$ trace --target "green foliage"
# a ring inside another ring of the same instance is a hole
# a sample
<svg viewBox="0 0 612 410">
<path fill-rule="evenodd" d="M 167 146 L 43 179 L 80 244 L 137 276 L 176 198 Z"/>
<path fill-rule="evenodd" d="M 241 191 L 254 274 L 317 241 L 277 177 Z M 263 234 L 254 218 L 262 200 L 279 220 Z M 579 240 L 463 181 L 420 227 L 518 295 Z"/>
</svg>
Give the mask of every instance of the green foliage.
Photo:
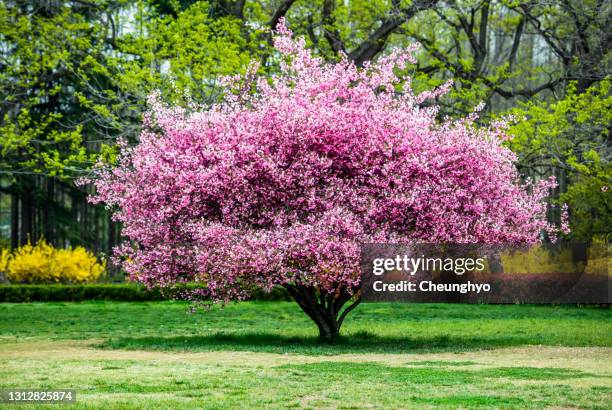
<svg viewBox="0 0 612 410">
<path fill-rule="evenodd" d="M 552 169 L 558 177 L 562 190 L 556 201 L 557 205 L 567 203 L 570 208 L 572 238 L 584 240 L 588 240 L 597 235 L 605 237 L 610 234 L 612 223 L 612 166 L 610 162 L 609 132 L 612 121 L 612 96 L 610 92 L 610 81 L 606 80 L 590 88 L 585 93 L 577 93 L 575 85 L 570 85 L 564 98 L 550 103 L 531 101 L 509 112 L 519 120 L 511 127 L 510 132 L 514 137 L 508 144 L 517 153 L 524 174 L 535 176 L 548 172 Z"/>
<path fill-rule="evenodd" d="M 94 140 L 111 138 L 121 128 L 118 124 L 119 118 L 115 112 L 118 96 L 112 84 L 117 69 L 108 57 L 104 26 L 84 12 L 77 12 L 65 5 L 49 9 L 41 8 L 32 13 L 24 13 L 20 7 L 10 3 L 1 3 L 0 8 L 0 28 L 5 49 L 0 74 L 0 97 L 3 102 L 0 106 L 0 171 L 44 173 L 53 176 L 68 176 L 88 167 L 95 161 L 97 144 Z"/>
<path fill-rule="evenodd" d="M 159 291 L 155 290 L 148 290 L 144 287 L 131 284 L 84 284 L 82 285 L 0 285 L 0 302 L 22 303 L 25 302 L 70 302 L 92 300 L 123 301 L 129 302 L 142 301 L 153 301 L 164 300 Z"/>
<path fill-rule="evenodd" d="M 139 1 L 135 29 L 116 41 L 121 54 L 116 63 L 122 65 L 121 87 L 134 93 L 144 100 L 148 94 L 155 90 L 161 90 L 165 99 L 184 105 L 191 101 L 204 102 L 213 97 L 216 90 L 216 81 L 219 76 L 232 75 L 243 71 L 250 61 L 255 44 L 256 35 L 245 36 L 243 22 L 232 16 L 213 18 L 209 15 L 210 5 L 206 2 L 196 2 L 183 10 L 179 8 L 171 14 L 158 14 L 145 3 Z M 133 58 L 124 58 L 127 54 Z"/>
<path fill-rule="evenodd" d="M 234 17 L 210 18 L 208 2 L 198 2 L 174 15 L 156 15 L 153 8 L 143 2 L 138 2 L 132 30 L 121 36 L 109 32 L 106 12 L 122 5 L 120 1 L 94 7 L 76 8 L 63 3 L 53 6 L 49 12 L 29 12 L 9 3 L 0 3 L 0 29 L 7 48 L 0 73 L 0 96 L 4 100 L 0 114 L 0 171 L 42 173 L 52 176 L 73 176 L 85 171 L 99 158 L 112 161 L 115 153 L 110 147 L 118 136 L 135 138 L 147 95 L 160 88 L 168 99 L 181 100 L 186 94 L 205 101 L 214 91 L 215 79 L 221 75 L 229 75 L 241 71 L 251 58 L 251 45 L 244 35 L 242 22 Z"/>
<path fill-rule="evenodd" d="M 129 283 L 121 283 L 119 284 L 80 284 L 64 285 L 54 284 L 38 285 L 22 284 L 0 285 L 0 303 L 47 302 L 69 302 L 93 300 L 122 301 L 127 302 L 158 301 L 170 299 L 171 295 L 162 293 L 157 289 L 146 289 L 145 287 Z M 266 301 L 286 301 L 291 299 L 288 293 L 282 288 L 275 288 L 270 292 L 265 292 L 261 290 L 254 292 L 252 299 Z"/>
</svg>

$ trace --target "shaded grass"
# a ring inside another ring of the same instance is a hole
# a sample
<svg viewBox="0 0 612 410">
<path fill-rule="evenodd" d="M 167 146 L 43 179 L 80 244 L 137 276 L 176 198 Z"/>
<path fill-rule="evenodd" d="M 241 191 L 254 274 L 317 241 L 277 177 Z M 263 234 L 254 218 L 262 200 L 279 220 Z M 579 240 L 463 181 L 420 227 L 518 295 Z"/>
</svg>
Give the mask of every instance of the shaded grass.
<svg viewBox="0 0 612 410">
<path fill-rule="evenodd" d="M 527 335 L 490 335 L 483 337 L 473 337 L 466 335 L 405 336 L 380 336 L 365 332 L 344 336 L 333 342 L 322 341 L 315 336 L 303 337 L 282 335 L 271 333 L 230 333 L 220 332 L 204 336 L 146 337 L 130 337 L 110 338 L 95 346 L 99 348 L 140 350 L 217 351 L 221 350 L 275 353 L 294 353 L 312 355 L 330 355 L 352 353 L 414 353 L 437 352 L 459 352 L 475 350 L 482 350 L 536 344 L 543 344 L 541 339 L 535 340 Z M 550 338 L 546 344 L 563 345 L 563 340 Z"/>
<path fill-rule="evenodd" d="M 355 352 L 371 352 L 394 353 L 433 351 L 459 351 L 528 345 L 591 346 L 612 346 L 612 312 L 608 309 L 582 308 L 555 306 L 419 304 L 364 304 L 349 316 L 342 330 L 342 337 L 336 343 L 326 344 L 319 342 L 314 324 L 292 302 L 249 302 L 188 314 L 188 304 L 175 302 L 137 303 L 90 302 L 86 303 L 0 304 L 0 337 L 17 338 L 28 337 L 58 339 L 104 339 L 100 347 L 130 349 L 203 351 L 230 350 L 281 353 L 328 354 Z"/>
</svg>

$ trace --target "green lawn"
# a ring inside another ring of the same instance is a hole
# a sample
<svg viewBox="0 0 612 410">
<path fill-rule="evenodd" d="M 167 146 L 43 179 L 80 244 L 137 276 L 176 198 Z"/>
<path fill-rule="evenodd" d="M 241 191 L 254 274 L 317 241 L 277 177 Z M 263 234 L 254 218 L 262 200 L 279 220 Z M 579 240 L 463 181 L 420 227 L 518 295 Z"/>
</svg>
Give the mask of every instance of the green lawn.
<svg viewBox="0 0 612 410">
<path fill-rule="evenodd" d="M 78 392 L 77 408 L 397 408 L 432 407 L 537 408 L 609 408 L 612 396 L 612 312 L 608 309 L 538 306 L 503 306 L 432 304 L 364 304 L 350 315 L 342 331 L 344 337 L 335 344 L 319 344 L 314 325 L 290 302 L 251 302 L 189 314 L 187 304 L 172 302 L 146 303 L 90 303 L 0 304 L 0 388 L 75 388 Z"/>
</svg>

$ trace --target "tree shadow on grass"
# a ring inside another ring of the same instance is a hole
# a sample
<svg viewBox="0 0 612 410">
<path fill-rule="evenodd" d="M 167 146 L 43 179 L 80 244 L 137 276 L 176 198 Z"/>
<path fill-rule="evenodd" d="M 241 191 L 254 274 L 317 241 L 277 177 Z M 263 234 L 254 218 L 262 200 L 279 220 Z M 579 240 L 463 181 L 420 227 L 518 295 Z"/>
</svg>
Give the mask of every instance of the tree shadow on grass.
<svg viewBox="0 0 612 410">
<path fill-rule="evenodd" d="M 138 337 L 123 337 L 110 339 L 95 347 L 110 349 L 179 351 L 239 351 L 281 353 L 295 353 L 311 355 L 328 355 L 346 353 L 414 353 L 451 351 L 456 352 L 535 344 L 528 336 L 506 335 L 498 335 L 487 337 L 470 337 L 441 335 L 437 336 L 413 337 L 380 336 L 365 332 L 359 332 L 351 335 L 341 337 L 333 342 L 326 342 L 314 337 L 301 337 L 270 333 L 219 333 L 197 336 L 178 336 L 160 337 L 156 336 Z"/>
</svg>

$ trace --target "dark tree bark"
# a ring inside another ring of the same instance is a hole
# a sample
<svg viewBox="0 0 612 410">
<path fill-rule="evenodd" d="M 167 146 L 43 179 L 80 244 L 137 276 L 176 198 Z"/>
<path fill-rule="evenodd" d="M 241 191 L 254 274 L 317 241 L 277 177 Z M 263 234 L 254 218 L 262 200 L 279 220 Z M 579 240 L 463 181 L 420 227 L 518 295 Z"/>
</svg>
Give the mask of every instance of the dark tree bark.
<svg viewBox="0 0 612 410">
<path fill-rule="evenodd" d="M 116 226 L 116 222 L 113 221 L 110 215 L 107 214 L 108 230 L 108 239 L 106 253 L 111 254 L 113 250 L 113 249 L 116 245 L 117 232 Z"/>
<path fill-rule="evenodd" d="M 275 30 L 280 18 L 284 17 L 291 7 L 296 0 L 284 0 L 278 7 L 268 23 L 269 27 L 273 30 Z"/>
<path fill-rule="evenodd" d="M 228 0 L 218 0 L 210 2 L 210 17 L 216 18 L 228 16 L 232 16 L 240 19 L 244 19 L 244 12 L 245 0 L 238 0 L 234 1 Z"/>
<path fill-rule="evenodd" d="M 361 301 L 359 294 L 355 296 L 344 289 L 333 294 L 328 294 L 314 287 L 301 285 L 285 284 L 284 286 L 303 311 L 314 321 L 318 328 L 319 332 L 319 337 L 323 340 L 332 342 L 337 339 L 343 322 L 346 317 Z M 353 299 L 350 305 L 342 310 L 343 306 Z"/>
<path fill-rule="evenodd" d="M 362 66 L 365 61 L 370 61 L 379 53 L 383 50 L 389 36 L 398 30 L 402 25 L 410 20 L 420 12 L 435 7 L 439 0 L 415 0 L 406 8 L 401 7 L 401 2 L 397 1 L 392 1 L 394 9 L 390 16 L 384 19 L 375 31 L 355 49 L 347 55 L 354 61 L 357 66 Z"/>
<path fill-rule="evenodd" d="M 345 44 L 336 27 L 336 22 L 334 18 L 334 11 L 336 7 L 336 0 L 325 0 L 323 4 L 322 11 L 323 36 L 329 44 L 331 49 L 336 53 L 345 52 L 350 59 L 358 66 L 362 66 L 366 61 L 370 61 L 379 53 L 383 50 L 390 35 L 397 31 L 402 25 L 410 20 L 418 13 L 422 11 L 434 8 L 439 0 L 414 0 L 408 7 L 403 7 L 401 1 L 397 0 L 392 0 L 392 9 L 388 15 L 381 19 L 379 27 L 370 34 L 364 41 L 351 51 L 347 52 Z M 309 35 L 314 42 L 317 43 L 312 31 Z"/>
<path fill-rule="evenodd" d="M 22 245 L 26 244 L 30 239 L 33 245 L 37 238 L 31 237 L 33 236 L 34 220 L 34 184 L 31 176 L 26 176 L 22 178 L 21 189 L 22 189 L 21 196 L 21 218 L 20 229 L 21 227 L 20 244 Z"/>
<path fill-rule="evenodd" d="M 55 182 L 53 177 L 47 177 L 46 182 L 46 204 L 43 204 L 43 216 L 42 220 L 44 236 L 46 240 L 50 243 L 55 243 L 54 226 L 54 220 L 53 207 L 55 203 Z"/>
<path fill-rule="evenodd" d="M 11 248 L 14 249 L 19 246 L 19 197 L 17 193 L 13 191 L 11 194 Z"/>
</svg>

